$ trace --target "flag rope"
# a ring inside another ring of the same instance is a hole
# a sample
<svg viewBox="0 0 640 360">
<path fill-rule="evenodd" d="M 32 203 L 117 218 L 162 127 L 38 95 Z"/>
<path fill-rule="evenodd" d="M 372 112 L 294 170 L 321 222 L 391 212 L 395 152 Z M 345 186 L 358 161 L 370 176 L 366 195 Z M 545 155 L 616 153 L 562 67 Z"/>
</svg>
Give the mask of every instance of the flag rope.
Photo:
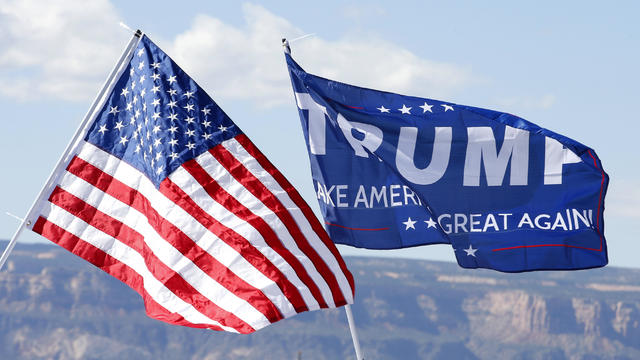
<svg viewBox="0 0 640 360">
<path fill-rule="evenodd" d="M 77 129 L 47 180 L 21 222 L 5 249 L 0 258 L 0 271 L 1 271 L 23 230 L 34 223 L 32 217 L 36 212 L 36 206 L 43 196 L 47 196 L 51 191 L 55 177 L 70 160 L 72 156 L 71 152 L 74 150 L 79 141 L 84 137 L 90 123 L 94 116 L 99 104 L 102 104 L 106 99 L 105 95 L 109 93 L 111 89 L 115 84 L 116 79 L 122 71 L 121 66 L 125 64 L 133 53 L 142 34 L 141 30 L 137 30 L 125 47 L 120 58 L 108 76 Z"/>
</svg>

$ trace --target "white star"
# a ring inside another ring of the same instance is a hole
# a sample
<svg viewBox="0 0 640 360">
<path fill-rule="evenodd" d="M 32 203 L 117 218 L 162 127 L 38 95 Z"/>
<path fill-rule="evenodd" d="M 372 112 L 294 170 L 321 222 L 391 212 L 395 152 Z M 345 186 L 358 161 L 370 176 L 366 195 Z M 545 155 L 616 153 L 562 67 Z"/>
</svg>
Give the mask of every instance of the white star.
<svg viewBox="0 0 640 360">
<path fill-rule="evenodd" d="M 151 90 L 154 94 L 160 91 L 160 90 L 159 86 L 154 86 Z"/>
<path fill-rule="evenodd" d="M 183 107 L 188 111 L 193 111 L 194 109 L 194 105 L 192 104 L 188 104 L 185 106 Z"/>
<path fill-rule="evenodd" d="M 174 160 L 180 156 L 177 153 L 173 152 L 168 156 L 172 158 L 172 160 Z"/>
<path fill-rule="evenodd" d="M 190 142 L 186 144 L 186 147 L 191 150 L 193 150 L 195 148 L 195 144 L 194 144 Z"/>
<path fill-rule="evenodd" d="M 154 120 L 158 120 L 156 119 L 160 118 L 160 114 L 161 113 L 157 112 L 153 114 L 152 117 Z"/>
<path fill-rule="evenodd" d="M 124 89 L 123 87 L 121 94 L 122 96 L 126 96 L 129 92 L 129 90 L 125 87 Z"/>
<path fill-rule="evenodd" d="M 136 149 L 135 149 L 134 153 L 139 153 L 141 148 L 141 147 L 140 145 L 136 145 Z"/>
<path fill-rule="evenodd" d="M 415 225 L 416 221 L 414 221 L 409 217 L 406 222 L 404 222 L 402 223 L 406 226 L 405 230 L 411 229 L 410 228 L 415 230 Z"/>
<path fill-rule="evenodd" d="M 404 103 L 402 107 L 403 108 L 397 109 L 403 113 L 401 114 L 411 114 L 410 109 L 411 111 L 412 107 L 406 107 L 406 106 Z"/>
<path fill-rule="evenodd" d="M 132 79 L 131 88 L 133 90 L 134 90 L 136 86 L 135 80 L 134 82 Z"/>
<path fill-rule="evenodd" d="M 451 105 L 443 104 L 442 104 L 440 105 L 444 107 L 444 112 L 450 111 L 454 111 L 453 107 Z"/>
<path fill-rule="evenodd" d="M 186 117 L 184 120 L 189 124 L 191 124 L 195 122 L 194 117 Z"/>
<path fill-rule="evenodd" d="M 121 130 L 124 126 L 122 122 L 123 121 L 118 121 L 115 126 L 115 127 L 117 130 Z"/>
<path fill-rule="evenodd" d="M 427 224 L 428 228 L 432 228 L 430 227 L 436 228 L 436 223 L 431 217 L 429 220 L 425 221 L 423 221 Z"/>
<path fill-rule="evenodd" d="M 145 63 L 143 62 L 145 61 L 141 61 L 138 66 L 138 69 L 142 69 L 143 68 Z"/>
<path fill-rule="evenodd" d="M 130 74 L 128 75 L 133 76 L 134 74 L 134 70 L 132 66 L 130 69 Z"/>
<path fill-rule="evenodd" d="M 173 134 L 175 134 L 176 131 L 177 133 L 178 128 L 175 126 L 173 126 L 171 127 L 167 130 Z"/>
<path fill-rule="evenodd" d="M 146 78 L 147 77 L 143 74 L 143 76 L 142 74 L 139 80 L 139 83 L 142 84 Z"/>
<path fill-rule="evenodd" d="M 176 78 L 175 74 L 174 76 L 171 76 L 166 80 L 170 83 L 168 84 L 172 84 L 172 83 L 177 81 Z"/>
<path fill-rule="evenodd" d="M 162 153 L 160 152 L 158 152 L 155 157 L 156 160 L 158 160 L 162 157 Z"/>
<path fill-rule="evenodd" d="M 154 69 L 158 69 L 160 67 L 160 63 L 156 62 L 155 62 L 151 64 L 150 64 Z"/>
<path fill-rule="evenodd" d="M 137 130 L 133 132 L 132 135 L 132 139 L 138 139 L 136 138 L 140 135 L 139 134 L 138 130 Z"/>
<path fill-rule="evenodd" d="M 140 93 L 140 97 L 142 98 L 144 97 L 146 93 L 146 89 L 142 89 Z"/>
<path fill-rule="evenodd" d="M 160 127 L 161 126 L 157 125 L 153 127 L 152 131 L 154 134 L 160 131 Z"/>
<path fill-rule="evenodd" d="M 110 114 L 114 114 L 114 115 L 119 112 L 119 111 L 117 106 L 113 107 L 110 107 L 109 115 Z"/>
<path fill-rule="evenodd" d="M 171 101 L 166 105 L 169 107 L 173 109 L 173 107 L 174 107 L 178 106 L 176 105 L 176 101 Z"/>
<path fill-rule="evenodd" d="M 132 104 L 137 104 L 138 100 L 137 96 L 136 98 L 135 96 L 132 101 L 134 103 Z"/>
<path fill-rule="evenodd" d="M 221 125 L 217 128 L 222 132 L 223 132 L 227 131 L 227 127 L 226 127 L 222 125 Z"/>
<path fill-rule="evenodd" d="M 178 140 L 177 139 L 173 139 L 169 141 L 168 144 L 170 144 L 172 146 L 176 146 L 178 142 Z"/>
<path fill-rule="evenodd" d="M 126 136 L 122 136 L 124 137 L 121 137 L 119 143 L 123 145 L 125 145 L 127 141 L 129 141 Z"/>
<path fill-rule="evenodd" d="M 130 124 L 133 125 L 136 123 L 136 117 L 134 116 L 133 115 L 130 119 Z"/>
<path fill-rule="evenodd" d="M 157 98 L 152 101 L 152 105 L 156 106 L 160 104 L 160 99 Z"/>
<path fill-rule="evenodd" d="M 144 54 L 144 50 L 143 48 L 141 49 L 137 52 L 138 57 L 140 57 Z"/>
<path fill-rule="evenodd" d="M 205 133 L 201 136 L 206 140 L 207 140 L 211 138 L 212 136 L 212 134 Z"/>
<path fill-rule="evenodd" d="M 195 130 L 189 129 L 186 132 L 185 130 L 185 135 L 190 136 L 195 136 Z"/>
<path fill-rule="evenodd" d="M 423 109 L 423 113 L 426 113 L 428 111 L 432 113 L 433 113 L 432 109 L 433 105 L 430 105 L 425 102 L 424 105 L 418 106 Z"/>
<path fill-rule="evenodd" d="M 156 146 L 156 147 L 160 145 L 161 145 L 161 139 L 156 139 L 154 142 L 154 146 Z"/>
<path fill-rule="evenodd" d="M 211 126 L 211 122 L 209 121 L 206 121 L 202 122 L 202 125 L 206 128 L 210 126 Z"/>
<path fill-rule="evenodd" d="M 475 257 L 475 252 L 479 249 L 474 249 L 471 244 L 470 244 L 468 249 L 462 249 L 466 252 L 467 256 L 471 256 Z"/>
<path fill-rule="evenodd" d="M 210 114 L 211 110 L 207 108 L 205 108 L 200 111 L 202 111 L 204 115 L 206 115 Z"/>
<path fill-rule="evenodd" d="M 160 75 L 156 73 L 155 73 L 151 75 L 151 77 L 154 81 L 159 79 L 160 77 Z"/>
<path fill-rule="evenodd" d="M 147 103 L 145 103 L 147 102 L 143 103 L 143 111 L 146 111 L 147 107 Z"/>
<path fill-rule="evenodd" d="M 382 113 L 389 113 L 389 110 L 391 110 L 386 108 L 382 105 L 378 108 L 377 109 Z"/>
<path fill-rule="evenodd" d="M 101 133 L 103 136 L 106 131 L 107 131 L 107 127 L 106 124 L 102 124 L 104 125 L 101 125 L 98 131 L 100 133 Z"/>
<path fill-rule="evenodd" d="M 140 110 L 138 108 L 135 112 L 134 117 L 135 115 L 135 118 L 139 117 L 141 114 Z"/>
<path fill-rule="evenodd" d="M 132 109 L 133 104 L 130 102 L 128 103 L 127 104 L 126 109 L 127 111 Z"/>
<path fill-rule="evenodd" d="M 178 90 L 172 89 L 171 89 L 166 92 L 168 92 L 170 96 L 172 96 L 176 95 L 177 91 Z"/>
<path fill-rule="evenodd" d="M 184 95 L 185 97 L 189 98 L 193 96 L 194 92 L 192 91 L 190 92 L 185 92 Z"/>
<path fill-rule="evenodd" d="M 173 113 L 169 115 L 168 119 L 172 121 L 178 120 L 177 119 L 177 114 Z"/>
<path fill-rule="evenodd" d="M 156 174 L 158 174 L 158 175 L 162 173 L 163 169 L 164 169 L 163 166 L 161 166 L 156 170 Z"/>
</svg>

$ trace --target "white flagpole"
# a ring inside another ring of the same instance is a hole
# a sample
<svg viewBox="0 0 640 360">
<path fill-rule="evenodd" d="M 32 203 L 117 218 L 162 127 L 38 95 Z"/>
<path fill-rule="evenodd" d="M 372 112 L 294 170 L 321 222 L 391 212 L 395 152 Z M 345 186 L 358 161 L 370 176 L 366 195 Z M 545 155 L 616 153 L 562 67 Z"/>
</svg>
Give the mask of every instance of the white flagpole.
<svg viewBox="0 0 640 360">
<path fill-rule="evenodd" d="M 346 313 L 350 331 L 352 338 L 356 355 L 356 360 L 364 360 L 361 349 L 353 316 L 350 305 L 346 304 L 344 307 Z M 282 38 L 282 44 L 284 52 L 291 55 L 290 42 L 286 38 Z M 316 35 L 312 33 L 313 34 L 308 34 L 292 40 L 292 42 L 298 40 L 311 36 Z"/>
<path fill-rule="evenodd" d="M 360 345 L 354 320 L 350 305 L 348 304 L 344 306 L 346 313 L 351 334 L 355 350 L 356 356 L 356 360 L 364 360 L 364 358 L 361 350 Z"/>
<path fill-rule="evenodd" d="M 32 224 L 35 219 L 31 219 L 34 215 L 36 208 L 43 196 L 47 196 L 51 190 L 56 176 L 69 161 L 73 151 L 78 143 L 85 135 L 88 130 L 90 120 L 94 119 L 94 114 L 99 105 L 103 105 L 105 94 L 115 86 L 115 79 L 122 71 L 121 67 L 133 52 L 143 33 L 139 30 L 134 34 L 129 42 L 126 46 L 121 56 L 107 78 L 101 89 L 93 101 L 90 107 L 65 150 L 41 190 L 36 199 L 31 206 L 15 232 L 8 245 L 5 249 L 0 258 L 0 269 L 1 271 L 23 230 Z"/>
</svg>

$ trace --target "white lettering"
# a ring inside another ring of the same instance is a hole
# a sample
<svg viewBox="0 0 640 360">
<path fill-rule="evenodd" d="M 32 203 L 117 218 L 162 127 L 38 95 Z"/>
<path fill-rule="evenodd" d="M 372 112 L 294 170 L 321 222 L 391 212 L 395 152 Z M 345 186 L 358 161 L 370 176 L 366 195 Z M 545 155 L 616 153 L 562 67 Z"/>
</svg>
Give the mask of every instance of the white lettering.
<svg viewBox="0 0 640 360">
<path fill-rule="evenodd" d="M 427 185 L 432 184 L 439 180 L 444 174 L 448 166 L 450 155 L 452 136 L 452 127 L 436 127 L 431 161 L 427 167 L 423 169 L 416 168 L 414 161 L 418 129 L 414 127 L 401 127 L 396 154 L 396 166 L 401 175 L 411 182 L 421 185 Z"/>
<path fill-rule="evenodd" d="M 341 129 L 344 136 L 353 149 L 356 156 L 368 158 L 369 156 L 366 150 L 372 153 L 381 145 L 383 138 L 383 133 L 381 129 L 369 124 L 348 121 L 340 114 L 338 114 L 337 119 L 338 124 Z M 354 136 L 353 131 L 355 131 L 364 134 L 363 139 L 359 140 Z"/>
<path fill-rule="evenodd" d="M 529 132 L 506 125 L 503 144 L 497 154 L 495 137 L 491 127 L 467 127 L 468 139 L 464 170 L 463 186 L 479 186 L 481 163 L 483 163 L 488 186 L 501 186 L 505 175 L 507 166 L 511 158 L 510 185 L 527 185 L 528 181 L 529 139 Z"/>
<path fill-rule="evenodd" d="M 315 155 L 326 155 L 326 122 L 325 115 L 328 115 L 325 107 L 315 102 L 308 93 L 295 93 L 295 96 L 298 108 L 302 110 L 308 110 L 309 115 L 308 128 L 309 144 L 310 152 Z"/>
<path fill-rule="evenodd" d="M 545 155 L 544 178 L 544 185 L 562 184 L 562 175 L 563 165 L 566 164 L 578 163 L 582 161 L 576 154 L 569 149 L 564 147 L 560 142 L 550 137 L 546 137 L 545 142 Z"/>
</svg>

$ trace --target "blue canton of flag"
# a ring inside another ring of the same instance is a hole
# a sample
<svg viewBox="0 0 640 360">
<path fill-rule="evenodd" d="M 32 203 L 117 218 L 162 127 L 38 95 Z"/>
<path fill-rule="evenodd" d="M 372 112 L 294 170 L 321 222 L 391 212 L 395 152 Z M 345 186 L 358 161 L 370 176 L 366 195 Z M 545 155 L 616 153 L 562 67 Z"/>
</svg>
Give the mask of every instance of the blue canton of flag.
<svg viewBox="0 0 640 360">
<path fill-rule="evenodd" d="M 42 198 L 36 202 L 31 229 L 86 260 L 127 284 L 142 296 L 148 316 L 174 324 L 240 333 L 251 333 L 272 323 L 304 311 L 337 307 L 353 302 L 353 279 L 336 248 L 308 206 L 294 188 L 203 90 L 146 36 L 132 40 L 106 89 L 96 112 L 87 117 L 86 132 L 64 157 L 65 167 L 55 172 Z"/>
<path fill-rule="evenodd" d="M 608 262 L 603 220 L 604 198 L 609 180 L 595 152 L 582 144 L 507 113 L 362 88 L 308 74 L 289 55 L 285 54 L 310 158 L 314 186 L 327 229 L 333 242 L 371 249 L 391 249 L 441 243 L 451 243 L 460 266 L 471 268 L 481 267 L 510 272 L 549 269 L 577 269 L 603 266 Z"/>
<path fill-rule="evenodd" d="M 145 37 L 140 43 L 132 60 L 125 70 L 129 75 L 120 78 L 103 111 L 98 117 L 87 135 L 86 140 L 91 143 L 132 165 L 147 175 L 156 186 L 184 162 L 218 144 L 239 134 L 240 130 L 203 90 L 157 46 Z"/>
</svg>

